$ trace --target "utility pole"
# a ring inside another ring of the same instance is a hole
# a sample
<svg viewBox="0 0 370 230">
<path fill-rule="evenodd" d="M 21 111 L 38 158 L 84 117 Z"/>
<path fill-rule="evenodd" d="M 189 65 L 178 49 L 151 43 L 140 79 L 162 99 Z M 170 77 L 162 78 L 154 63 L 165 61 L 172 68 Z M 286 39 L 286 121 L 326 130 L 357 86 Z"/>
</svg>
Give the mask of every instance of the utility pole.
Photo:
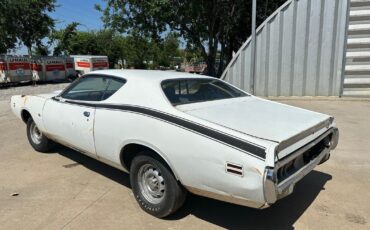
<svg viewBox="0 0 370 230">
<path fill-rule="evenodd" d="M 256 14 L 257 0 L 252 0 L 252 24 L 251 28 L 252 30 L 251 47 L 251 56 L 252 54 L 251 61 L 251 74 L 250 83 L 251 93 L 254 94 L 255 92 L 255 75 L 256 69 L 255 71 L 256 61 Z"/>
</svg>

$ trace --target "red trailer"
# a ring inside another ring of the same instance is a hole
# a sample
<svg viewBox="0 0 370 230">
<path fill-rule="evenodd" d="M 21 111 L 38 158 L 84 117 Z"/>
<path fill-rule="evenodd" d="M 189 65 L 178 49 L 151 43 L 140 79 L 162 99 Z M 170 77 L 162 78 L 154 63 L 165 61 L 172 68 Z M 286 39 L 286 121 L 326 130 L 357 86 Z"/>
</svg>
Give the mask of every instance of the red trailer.
<svg viewBox="0 0 370 230">
<path fill-rule="evenodd" d="M 65 62 L 66 78 L 68 79 L 72 79 L 76 78 L 77 74 L 76 73 L 74 61 L 75 60 L 71 57 L 65 57 Z"/>
<path fill-rule="evenodd" d="M 71 55 L 74 59 L 75 66 L 75 70 L 81 75 L 85 74 L 92 71 L 97 70 L 108 69 L 109 67 L 108 58 L 107 56 L 103 56 L 83 55 Z"/>
<path fill-rule="evenodd" d="M 6 75 L 7 65 L 5 61 L 5 57 L 4 56 L 0 56 L 0 84 L 8 82 L 7 81 Z"/>
<path fill-rule="evenodd" d="M 32 75 L 30 62 L 30 58 L 22 56 L 5 55 L 7 56 L 3 56 L 0 69 L 0 75 L 2 79 L 2 83 L 17 82 L 22 82 L 31 81 L 32 79 Z"/>
<path fill-rule="evenodd" d="M 65 58 L 63 57 L 52 57 L 44 56 L 42 57 L 37 57 L 32 59 L 32 68 L 34 79 L 36 78 L 37 80 L 44 81 L 58 81 L 65 80 L 66 78 L 66 69 Z"/>
</svg>

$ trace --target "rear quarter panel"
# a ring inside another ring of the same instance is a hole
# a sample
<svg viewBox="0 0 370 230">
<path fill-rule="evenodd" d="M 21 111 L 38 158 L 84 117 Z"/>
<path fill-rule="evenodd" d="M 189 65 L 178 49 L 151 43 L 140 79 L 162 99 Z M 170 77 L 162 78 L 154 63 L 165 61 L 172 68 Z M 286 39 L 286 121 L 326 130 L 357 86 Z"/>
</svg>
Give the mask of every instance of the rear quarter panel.
<svg viewBox="0 0 370 230">
<path fill-rule="evenodd" d="M 120 163 L 120 151 L 126 144 L 135 143 L 146 145 L 154 150 L 164 158 L 167 162 L 176 176 L 184 186 L 195 188 L 200 190 L 256 202 L 260 205 L 264 203 L 262 180 L 265 166 L 265 162 L 214 140 L 173 124 L 154 118 L 143 115 L 130 112 L 102 109 L 96 109 L 95 124 L 94 130 L 96 149 L 98 156 L 117 163 Z M 227 162 L 243 165 L 244 175 L 243 177 L 232 174 L 226 172 L 225 166 Z"/>
</svg>

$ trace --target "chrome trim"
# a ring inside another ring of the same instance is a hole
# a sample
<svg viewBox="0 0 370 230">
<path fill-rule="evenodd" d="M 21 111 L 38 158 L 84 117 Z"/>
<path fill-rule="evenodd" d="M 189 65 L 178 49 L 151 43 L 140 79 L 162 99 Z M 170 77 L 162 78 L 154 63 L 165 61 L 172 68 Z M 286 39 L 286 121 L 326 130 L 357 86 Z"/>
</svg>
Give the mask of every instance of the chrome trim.
<svg viewBox="0 0 370 230">
<path fill-rule="evenodd" d="M 330 153 L 328 154 L 323 158 L 322 159 L 319 163 L 319 165 L 322 164 L 328 160 L 329 160 L 330 156 Z"/>
<path fill-rule="evenodd" d="M 333 149 L 335 149 L 337 147 L 339 140 L 339 129 L 337 128 L 333 128 L 333 132 L 332 137 L 330 144 L 330 148 Z"/>
<path fill-rule="evenodd" d="M 329 159 L 330 155 L 330 151 L 334 147 L 331 145 L 322 150 L 320 154 L 310 162 L 305 165 L 292 175 L 282 181 L 278 184 L 276 177 L 276 173 L 279 168 L 279 166 L 283 165 L 309 149 L 331 133 L 334 133 L 332 138 L 333 142 L 337 141 L 338 133 L 338 128 L 332 128 L 320 136 L 319 138 L 300 149 L 292 155 L 291 155 L 282 162 L 278 162 L 278 165 L 275 166 L 275 168 L 266 168 L 265 170 L 263 183 L 264 189 L 264 196 L 266 203 L 264 207 L 268 207 L 270 205 L 274 203 L 278 200 L 292 193 L 295 184 L 299 181 L 310 172 L 318 165 Z"/>
<path fill-rule="evenodd" d="M 277 199 L 276 182 L 276 174 L 273 168 L 266 168 L 264 174 L 264 184 L 263 182 L 264 197 L 267 204 L 271 204 L 275 203 Z"/>
<path fill-rule="evenodd" d="M 333 121 L 333 117 L 329 117 L 329 118 L 324 121 L 323 121 L 312 127 L 307 129 L 300 133 L 288 139 L 281 142 L 278 146 L 276 150 L 278 152 L 279 152 L 288 147 L 299 141 L 316 132 L 320 130 L 325 127 L 327 127 L 328 128 Z"/>
<path fill-rule="evenodd" d="M 277 187 L 277 194 L 282 195 L 288 188 L 296 183 L 315 168 L 328 153 L 329 155 L 330 150 L 329 148 L 325 148 L 318 156 L 309 163 L 300 169 L 295 173 L 291 176 L 287 178 L 283 181 L 278 184 Z"/>
<path fill-rule="evenodd" d="M 314 146 L 329 135 L 334 132 L 334 129 L 332 128 L 328 130 L 314 140 L 297 150 L 289 155 L 286 156 L 281 159 L 277 162 L 275 166 L 276 168 L 280 168 L 283 164 L 284 165 L 294 159 L 298 156 Z"/>
</svg>

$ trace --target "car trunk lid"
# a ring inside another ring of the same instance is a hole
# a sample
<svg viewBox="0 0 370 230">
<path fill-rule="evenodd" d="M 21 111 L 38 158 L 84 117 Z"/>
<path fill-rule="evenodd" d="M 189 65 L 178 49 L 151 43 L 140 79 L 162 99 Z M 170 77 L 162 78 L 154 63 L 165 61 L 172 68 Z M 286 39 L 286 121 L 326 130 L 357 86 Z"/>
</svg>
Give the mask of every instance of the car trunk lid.
<svg viewBox="0 0 370 230">
<path fill-rule="evenodd" d="M 307 130 L 314 131 L 313 128 L 318 127 L 324 122 L 330 118 L 328 115 L 323 114 L 287 105 L 258 98 L 251 96 L 246 97 L 222 100 L 198 103 L 180 105 L 176 108 L 188 114 L 218 125 L 234 130 L 247 135 L 271 141 L 280 143 L 299 136 L 299 134 Z"/>
</svg>

